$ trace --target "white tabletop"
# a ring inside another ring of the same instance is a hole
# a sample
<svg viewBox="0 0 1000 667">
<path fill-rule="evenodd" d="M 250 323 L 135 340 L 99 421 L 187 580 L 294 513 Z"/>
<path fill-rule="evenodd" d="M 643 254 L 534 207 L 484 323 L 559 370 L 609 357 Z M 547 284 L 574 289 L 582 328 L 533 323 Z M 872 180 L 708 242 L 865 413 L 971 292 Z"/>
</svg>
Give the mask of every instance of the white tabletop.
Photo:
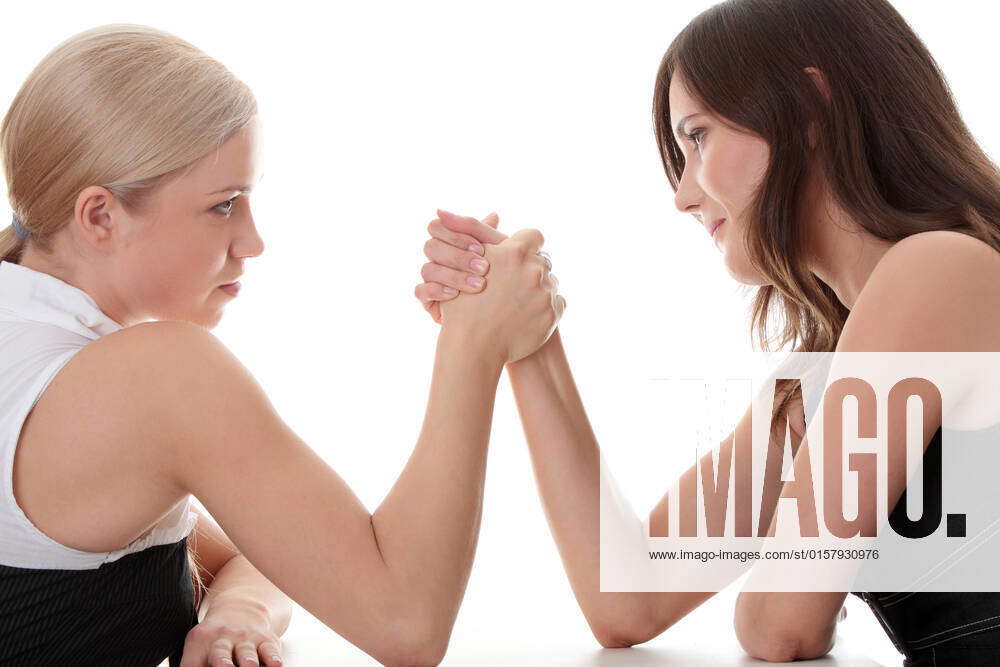
<svg viewBox="0 0 1000 667">
<path fill-rule="evenodd" d="M 715 596 L 660 636 L 641 646 L 623 649 L 603 649 L 591 635 L 572 597 L 559 599 L 563 604 L 552 605 L 554 596 L 528 601 L 517 617 L 500 618 L 496 613 L 497 606 L 480 599 L 467 599 L 454 630 L 444 666 L 474 665 L 478 667 L 520 666 L 573 667 L 637 667 L 658 665 L 709 666 L 764 664 L 747 656 L 738 645 L 732 630 L 732 608 L 738 590 L 732 588 Z M 291 625 L 283 637 L 285 663 L 290 667 L 308 667 L 324 665 L 370 667 L 378 663 L 327 628 L 300 607 L 296 607 Z M 872 667 L 902 664 L 902 658 L 895 650 L 864 603 L 853 596 L 847 596 L 848 617 L 840 624 L 835 649 L 821 661 L 832 666 Z M 553 614 L 553 606 L 565 607 L 560 615 Z M 504 600 L 499 600 L 505 610 L 509 608 Z"/>
</svg>

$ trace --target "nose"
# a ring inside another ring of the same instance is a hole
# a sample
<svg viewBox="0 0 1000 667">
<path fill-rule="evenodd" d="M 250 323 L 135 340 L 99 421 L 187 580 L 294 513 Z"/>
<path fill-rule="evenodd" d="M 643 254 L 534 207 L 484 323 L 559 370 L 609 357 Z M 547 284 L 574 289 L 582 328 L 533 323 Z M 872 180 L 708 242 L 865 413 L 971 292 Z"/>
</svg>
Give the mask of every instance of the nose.
<svg viewBox="0 0 1000 667">
<path fill-rule="evenodd" d="M 682 173 L 678 187 L 675 193 L 675 205 L 680 212 L 685 213 L 691 213 L 699 207 L 703 198 L 703 193 L 693 177 L 689 174 L 689 170 L 685 168 Z"/>
<path fill-rule="evenodd" d="M 232 254 L 238 258 L 257 257 L 265 250 L 265 244 L 256 227 L 254 220 L 252 216 L 247 216 L 248 224 L 248 229 L 239 235 L 232 245 Z"/>
</svg>

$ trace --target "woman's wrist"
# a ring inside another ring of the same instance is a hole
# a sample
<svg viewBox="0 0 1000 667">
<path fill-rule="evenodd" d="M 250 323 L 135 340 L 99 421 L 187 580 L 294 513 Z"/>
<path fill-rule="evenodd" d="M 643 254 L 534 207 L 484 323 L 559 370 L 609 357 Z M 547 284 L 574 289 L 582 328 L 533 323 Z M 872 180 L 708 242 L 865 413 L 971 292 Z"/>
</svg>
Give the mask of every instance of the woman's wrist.
<svg viewBox="0 0 1000 667">
<path fill-rule="evenodd" d="M 561 341 L 558 328 L 556 328 L 545 343 L 537 350 L 533 353 L 519 360 L 506 364 L 508 372 L 519 373 L 526 369 L 532 368 L 536 369 L 546 367 L 560 358 L 563 354 Z"/>
<path fill-rule="evenodd" d="M 444 323 L 441 327 L 439 334 L 437 347 L 438 353 L 457 360 L 466 359 L 483 364 L 486 368 L 497 371 L 498 376 L 507 360 L 507 352 L 496 340 L 495 336 L 485 332 L 478 331 L 468 325 L 455 323 L 451 324 Z"/>
</svg>

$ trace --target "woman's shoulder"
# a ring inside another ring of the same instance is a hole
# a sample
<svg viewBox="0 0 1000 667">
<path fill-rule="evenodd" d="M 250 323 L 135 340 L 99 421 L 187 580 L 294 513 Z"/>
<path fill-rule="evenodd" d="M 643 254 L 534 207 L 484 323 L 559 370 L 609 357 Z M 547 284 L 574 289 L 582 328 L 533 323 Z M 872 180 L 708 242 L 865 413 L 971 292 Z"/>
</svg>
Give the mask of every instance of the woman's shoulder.
<svg viewBox="0 0 1000 667">
<path fill-rule="evenodd" d="M 164 320 L 145 322 L 123 328 L 101 337 L 88 345 L 92 352 L 100 354 L 118 354 L 143 353 L 150 356 L 149 360 L 153 361 L 176 350 L 188 349 L 192 351 L 212 347 L 225 349 L 221 342 L 209 331 L 202 327 L 187 321 Z M 173 362 L 182 362 L 183 358 L 171 357 Z"/>
<path fill-rule="evenodd" d="M 47 391 L 50 399 L 71 404 L 75 428 L 123 442 L 144 442 L 150 450 L 173 445 L 167 441 L 170 426 L 182 420 L 196 428 L 199 420 L 210 418 L 201 404 L 207 394 L 232 395 L 249 384 L 257 388 L 252 376 L 218 338 L 203 327 L 184 321 L 155 321 L 129 326 L 96 339 L 77 352 L 56 377 Z"/>
<path fill-rule="evenodd" d="M 103 336 L 78 351 L 48 389 L 50 404 L 62 405 L 61 415 L 71 415 L 72 430 L 90 439 L 106 442 L 105 448 L 133 458 L 138 467 L 172 479 L 176 490 L 191 491 L 177 485 L 177 471 L 204 456 L 206 448 L 226 448 L 230 455 L 239 456 L 243 447 L 252 445 L 257 431 L 270 433 L 284 426 L 263 390 L 251 374 L 216 336 L 199 325 L 176 320 L 140 323 Z"/>
<path fill-rule="evenodd" d="M 1000 251 L 983 241 L 968 234 L 947 230 L 935 230 L 911 235 L 893 244 L 876 265 L 855 302 L 841 338 L 844 347 L 859 345 L 858 349 L 912 351 L 1000 351 Z"/>
<path fill-rule="evenodd" d="M 966 233 L 948 230 L 934 230 L 911 235 L 893 244 L 874 268 L 864 291 L 892 290 L 901 298 L 925 299 L 936 295 L 955 297 L 974 289 L 988 289 L 991 295 L 1000 285 L 1000 250 L 977 238 Z"/>
<path fill-rule="evenodd" d="M 212 372 L 221 373 L 241 365 L 222 342 L 207 329 L 187 321 L 152 321 L 126 327 L 101 337 L 90 343 L 76 355 L 75 363 L 80 381 L 106 386 L 110 384 L 141 393 L 160 391 L 172 381 L 190 382 L 198 378 L 205 378 Z"/>
<path fill-rule="evenodd" d="M 952 230 L 931 230 L 910 235 L 894 243 L 884 255 L 882 263 L 898 268 L 913 262 L 912 268 L 917 268 L 921 259 L 933 265 L 945 262 L 976 260 L 1000 264 L 1000 251 L 984 241 L 968 233 Z"/>
<path fill-rule="evenodd" d="M 21 508 L 38 529 L 62 545 L 91 552 L 110 552 L 130 543 L 179 502 L 185 493 L 167 473 L 169 449 L 159 434 L 174 410 L 192 410 L 181 401 L 165 401 L 161 383 L 196 373 L 181 347 L 205 346 L 207 333 L 199 333 L 193 325 L 163 322 L 138 325 L 107 334 L 80 348 L 57 373 L 39 397 L 20 430 L 12 482 Z M 101 530 L 94 529 L 93 516 L 102 517 Z"/>
<path fill-rule="evenodd" d="M 78 354 L 81 366 L 88 367 L 79 375 L 107 388 L 108 384 L 128 390 L 120 395 L 135 404 L 136 393 L 151 396 L 150 407 L 162 415 L 169 406 L 161 402 L 165 399 L 173 399 L 174 405 L 189 407 L 190 400 L 208 390 L 224 391 L 248 382 L 256 384 L 249 372 L 228 348 L 207 329 L 187 321 L 153 321 L 130 326 L 97 339 Z"/>
</svg>

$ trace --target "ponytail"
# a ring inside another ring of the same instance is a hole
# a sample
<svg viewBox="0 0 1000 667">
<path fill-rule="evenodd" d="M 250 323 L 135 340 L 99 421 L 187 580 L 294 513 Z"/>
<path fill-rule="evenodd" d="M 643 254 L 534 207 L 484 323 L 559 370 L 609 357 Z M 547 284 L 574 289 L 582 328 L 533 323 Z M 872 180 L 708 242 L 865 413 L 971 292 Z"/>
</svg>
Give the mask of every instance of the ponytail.
<svg viewBox="0 0 1000 667">
<path fill-rule="evenodd" d="M 0 260 L 16 264 L 20 262 L 21 255 L 27 242 L 18 237 L 12 225 L 0 230 Z"/>
</svg>

